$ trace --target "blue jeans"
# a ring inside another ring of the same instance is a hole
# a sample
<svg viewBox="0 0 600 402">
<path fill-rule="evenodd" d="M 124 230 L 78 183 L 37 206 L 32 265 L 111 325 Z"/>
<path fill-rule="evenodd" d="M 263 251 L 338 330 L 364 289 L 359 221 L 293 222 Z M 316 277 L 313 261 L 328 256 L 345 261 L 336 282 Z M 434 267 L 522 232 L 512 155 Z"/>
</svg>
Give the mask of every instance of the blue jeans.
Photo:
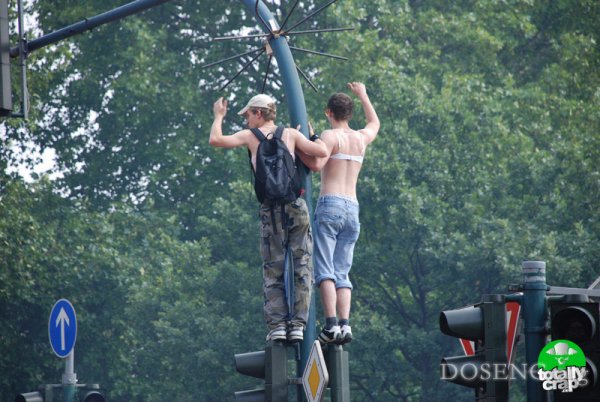
<svg viewBox="0 0 600 402">
<path fill-rule="evenodd" d="M 319 198 L 314 215 L 313 233 L 315 242 L 314 247 L 314 263 L 315 284 L 319 286 L 322 281 L 329 279 L 334 281 L 336 288 L 347 288 L 352 289 L 352 285 L 349 279 L 349 272 L 352 265 L 354 248 L 360 232 L 359 213 L 359 203 L 353 198 L 335 195 L 326 195 Z"/>
</svg>

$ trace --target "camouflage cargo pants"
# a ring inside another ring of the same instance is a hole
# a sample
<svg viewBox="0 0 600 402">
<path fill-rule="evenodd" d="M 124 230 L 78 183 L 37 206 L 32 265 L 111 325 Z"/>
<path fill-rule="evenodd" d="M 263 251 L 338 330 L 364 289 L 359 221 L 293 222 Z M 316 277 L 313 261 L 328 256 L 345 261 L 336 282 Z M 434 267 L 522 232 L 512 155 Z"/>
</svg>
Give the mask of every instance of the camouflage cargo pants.
<svg viewBox="0 0 600 402">
<path fill-rule="evenodd" d="M 294 313 L 289 322 L 292 324 L 305 326 L 308 317 L 313 277 L 312 270 L 312 252 L 313 248 L 308 209 L 304 200 L 300 198 L 295 201 L 285 205 L 283 215 L 281 206 L 271 206 L 261 205 L 259 214 L 260 218 L 260 249 L 263 265 L 264 314 L 266 322 L 270 329 L 286 323 L 288 319 L 288 310 L 285 298 L 284 271 L 285 248 L 284 244 L 286 235 L 282 224 L 282 218 L 287 221 L 289 241 L 293 259 L 295 292 Z"/>
</svg>

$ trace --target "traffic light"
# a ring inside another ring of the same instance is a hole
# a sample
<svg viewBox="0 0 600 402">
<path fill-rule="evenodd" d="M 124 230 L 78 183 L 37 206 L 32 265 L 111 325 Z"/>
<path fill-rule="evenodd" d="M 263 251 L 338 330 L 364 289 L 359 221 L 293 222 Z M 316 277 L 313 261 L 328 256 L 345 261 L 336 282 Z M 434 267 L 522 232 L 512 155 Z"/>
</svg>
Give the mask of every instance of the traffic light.
<svg viewBox="0 0 600 402">
<path fill-rule="evenodd" d="M 600 370 L 600 317 L 599 304 L 590 300 L 585 294 L 579 295 L 565 295 L 556 300 L 550 299 L 550 330 L 552 340 L 568 340 L 579 346 L 586 358 L 587 379 L 591 382 L 584 387 L 577 388 L 569 392 L 554 391 L 554 402 L 572 401 L 583 402 L 600 400 L 600 389 L 598 368 Z"/>
<path fill-rule="evenodd" d="M 235 392 L 235 402 L 287 402 L 288 398 L 287 357 L 287 349 L 284 344 L 277 342 L 269 342 L 264 351 L 244 353 L 235 355 L 235 362 L 236 370 L 241 374 L 266 380 L 264 389 L 258 389 Z"/>
<path fill-rule="evenodd" d="M 16 396 L 15 402 L 53 402 L 54 388 L 60 388 L 60 384 L 47 384 L 39 386 L 38 391 L 23 393 Z"/>
<path fill-rule="evenodd" d="M 475 342 L 475 354 L 471 356 L 457 356 L 443 358 L 441 362 L 442 379 L 475 389 L 476 400 L 489 402 L 494 401 L 508 401 L 508 380 L 510 376 L 506 347 L 507 346 L 505 304 L 503 295 L 486 295 L 483 302 L 476 305 L 454 310 L 445 311 L 440 314 L 439 324 L 442 332 L 447 335 L 470 340 Z"/>
<path fill-rule="evenodd" d="M 8 7 L 8 0 L 0 0 L 0 116 L 9 116 L 11 113 L 13 108 L 12 101 L 12 92 L 10 72 L 10 51 L 9 30 Z"/>
<path fill-rule="evenodd" d="M 62 388 L 65 393 L 63 384 L 46 384 L 39 387 L 39 391 L 23 393 L 16 396 L 15 402 L 54 402 L 54 393 L 61 393 L 60 389 Z M 98 384 L 77 384 L 76 386 L 80 390 L 75 394 L 73 394 L 64 400 L 75 400 L 79 402 L 105 402 L 105 397 Z"/>
<path fill-rule="evenodd" d="M 80 402 L 105 402 L 105 398 L 103 394 L 100 390 L 99 384 L 91 384 L 86 386 L 81 393 Z"/>
<path fill-rule="evenodd" d="M 20 394 L 15 398 L 15 402 L 44 402 L 44 399 L 43 395 L 39 392 L 30 392 L 26 393 Z"/>
</svg>

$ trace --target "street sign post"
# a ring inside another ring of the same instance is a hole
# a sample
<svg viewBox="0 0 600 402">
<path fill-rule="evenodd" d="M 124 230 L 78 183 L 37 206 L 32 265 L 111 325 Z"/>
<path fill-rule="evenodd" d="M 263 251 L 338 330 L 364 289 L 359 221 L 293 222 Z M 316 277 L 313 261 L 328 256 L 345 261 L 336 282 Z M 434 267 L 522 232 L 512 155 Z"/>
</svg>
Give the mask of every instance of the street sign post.
<svg viewBox="0 0 600 402">
<path fill-rule="evenodd" d="M 76 314 L 73 306 L 67 299 L 60 299 L 54 305 L 49 316 L 48 330 L 51 347 L 56 355 L 65 360 L 65 372 L 63 373 L 62 380 L 64 402 L 72 402 L 75 400 L 77 377 L 74 371 L 74 346 L 76 341 L 77 329 Z"/>
<path fill-rule="evenodd" d="M 53 350 L 56 355 L 61 358 L 66 358 L 72 351 L 75 344 L 77 332 L 77 327 L 75 310 L 70 302 L 65 299 L 60 299 L 55 304 L 50 314 L 48 326 L 48 330 L 50 343 Z"/>
</svg>

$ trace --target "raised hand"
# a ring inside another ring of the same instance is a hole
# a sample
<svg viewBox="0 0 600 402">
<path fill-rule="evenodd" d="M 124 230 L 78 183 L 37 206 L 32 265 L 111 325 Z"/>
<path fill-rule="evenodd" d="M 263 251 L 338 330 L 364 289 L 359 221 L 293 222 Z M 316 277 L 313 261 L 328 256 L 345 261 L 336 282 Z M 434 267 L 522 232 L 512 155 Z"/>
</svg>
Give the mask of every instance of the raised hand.
<svg viewBox="0 0 600 402">
<path fill-rule="evenodd" d="M 227 113 L 227 109 L 228 101 L 226 100 L 222 97 L 221 97 L 214 103 L 213 108 L 213 110 L 215 117 L 220 116 L 220 117 L 224 117 Z"/>
<path fill-rule="evenodd" d="M 366 95 L 366 89 L 365 85 L 361 82 L 351 82 L 347 84 L 347 86 L 353 93 L 359 97 Z"/>
</svg>

